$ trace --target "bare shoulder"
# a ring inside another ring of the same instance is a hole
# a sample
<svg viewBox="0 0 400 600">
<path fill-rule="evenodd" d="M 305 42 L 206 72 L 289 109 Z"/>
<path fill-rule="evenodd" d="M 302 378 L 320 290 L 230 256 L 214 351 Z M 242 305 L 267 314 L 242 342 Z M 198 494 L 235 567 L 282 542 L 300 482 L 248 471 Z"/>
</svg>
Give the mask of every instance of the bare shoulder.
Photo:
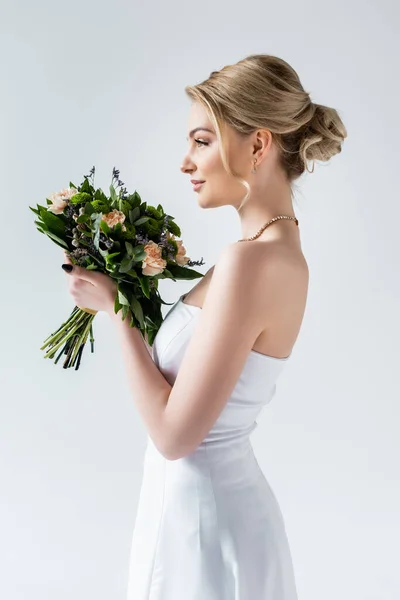
<svg viewBox="0 0 400 600">
<path fill-rule="evenodd" d="M 186 296 L 186 302 L 205 308 L 208 313 L 208 306 L 215 306 L 221 302 L 228 312 L 231 306 L 233 312 L 245 313 L 251 311 L 253 319 L 257 320 L 262 330 L 266 329 L 277 323 L 282 327 L 282 322 L 291 323 L 292 333 L 283 337 L 294 340 L 304 312 L 307 294 L 309 274 L 306 260 L 298 244 L 253 241 L 251 242 L 233 242 L 223 247 L 216 259 L 216 263 L 207 272 L 204 277 Z"/>
<path fill-rule="evenodd" d="M 291 245 L 280 242 L 250 242 L 246 243 L 236 242 L 231 243 L 224 247 L 221 251 L 215 266 L 219 270 L 227 268 L 231 269 L 238 277 L 243 276 L 244 272 L 239 267 L 246 268 L 246 273 L 250 273 L 250 278 L 267 279 L 279 274 L 283 277 L 290 277 L 294 285 L 299 284 L 308 284 L 309 272 L 307 262 L 299 246 Z"/>
<path fill-rule="evenodd" d="M 253 311 L 253 316 L 261 325 L 261 332 L 254 345 L 254 349 L 267 354 L 278 356 L 286 356 L 291 350 L 298 336 L 304 316 L 307 300 L 309 281 L 309 271 L 307 262 L 299 245 L 270 241 L 264 242 L 232 243 L 223 248 L 218 259 L 214 276 L 222 277 L 224 272 L 226 280 L 236 282 L 234 287 L 242 289 L 242 301 Z"/>
</svg>

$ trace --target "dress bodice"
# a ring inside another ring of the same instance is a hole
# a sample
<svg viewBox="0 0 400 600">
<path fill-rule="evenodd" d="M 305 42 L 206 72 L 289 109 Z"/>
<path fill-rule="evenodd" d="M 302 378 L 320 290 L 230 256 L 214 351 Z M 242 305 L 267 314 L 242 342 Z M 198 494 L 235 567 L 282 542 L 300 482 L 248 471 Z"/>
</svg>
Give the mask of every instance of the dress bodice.
<svg viewBox="0 0 400 600">
<path fill-rule="evenodd" d="M 251 350 L 236 384 L 222 412 L 203 442 L 209 442 L 227 440 L 234 438 L 242 438 L 249 435 L 257 425 L 256 419 L 263 407 L 271 401 L 276 391 L 276 383 L 280 374 L 290 357 L 278 358 L 267 355 Z M 169 383 L 173 385 L 186 349 L 202 311 L 201 307 L 186 304 L 181 296 L 168 312 L 153 342 L 152 351 L 153 360 Z"/>
</svg>

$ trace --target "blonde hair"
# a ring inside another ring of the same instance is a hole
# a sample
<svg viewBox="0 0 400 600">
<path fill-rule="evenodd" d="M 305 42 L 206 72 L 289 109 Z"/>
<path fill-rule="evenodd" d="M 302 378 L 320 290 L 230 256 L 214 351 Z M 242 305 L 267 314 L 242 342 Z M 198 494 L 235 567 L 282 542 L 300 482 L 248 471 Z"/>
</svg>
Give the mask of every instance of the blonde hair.
<svg viewBox="0 0 400 600">
<path fill-rule="evenodd" d="M 307 161 L 327 161 L 336 154 L 340 153 L 343 140 L 347 137 L 347 131 L 337 111 L 333 108 L 311 102 L 309 93 L 305 91 L 295 70 L 284 60 L 274 56 L 262 54 L 254 54 L 210 74 L 209 78 L 199 84 L 185 87 L 186 94 L 194 101 L 200 102 L 205 108 L 215 129 L 220 145 L 222 162 L 227 172 L 239 180 L 247 188 L 247 193 L 240 206 L 247 200 L 250 194 L 250 184 L 232 170 L 227 160 L 227 141 L 224 135 L 224 125 L 229 125 L 240 135 L 247 136 L 262 127 L 269 130 L 280 151 L 280 163 L 290 183 L 300 177 L 305 170 L 312 174 L 315 162 L 309 171 Z"/>
</svg>

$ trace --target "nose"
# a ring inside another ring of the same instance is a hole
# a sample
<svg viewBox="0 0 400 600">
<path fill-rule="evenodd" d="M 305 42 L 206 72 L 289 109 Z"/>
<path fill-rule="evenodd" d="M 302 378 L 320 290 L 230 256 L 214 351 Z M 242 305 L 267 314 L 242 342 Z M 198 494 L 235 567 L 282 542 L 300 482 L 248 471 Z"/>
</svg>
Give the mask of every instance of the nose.
<svg viewBox="0 0 400 600">
<path fill-rule="evenodd" d="M 182 173 L 190 173 L 194 170 L 192 169 L 191 169 L 183 165 L 181 165 L 180 169 Z"/>
<path fill-rule="evenodd" d="M 189 161 L 185 157 L 180 168 L 180 169 L 182 173 L 192 173 L 193 169 L 194 168 L 187 165 L 189 165 Z"/>
</svg>

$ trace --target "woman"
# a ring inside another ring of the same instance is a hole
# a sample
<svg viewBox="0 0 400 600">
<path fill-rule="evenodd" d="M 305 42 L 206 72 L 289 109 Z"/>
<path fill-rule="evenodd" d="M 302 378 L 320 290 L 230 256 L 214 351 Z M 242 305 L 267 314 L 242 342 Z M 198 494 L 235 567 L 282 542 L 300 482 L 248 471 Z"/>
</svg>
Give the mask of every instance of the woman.
<svg viewBox="0 0 400 600">
<path fill-rule="evenodd" d="M 185 90 L 190 98 L 188 149 L 180 169 L 192 180 L 201 208 L 231 205 L 237 210 L 243 238 L 224 247 L 214 266 L 185 296 L 181 296 L 166 316 L 153 344 L 151 357 L 139 332 L 113 312 L 115 288 L 110 278 L 74 266 L 69 288 L 78 305 L 108 312 L 118 332 L 132 395 L 148 432 L 142 485 L 133 536 L 128 591 L 128 600 L 295 600 L 297 596 L 293 566 L 282 514 L 274 494 L 256 460 L 249 437 L 257 425 L 256 418 L 275 393 L 277 379 L 292 354 L 305 311 L 309 277 L 307 264 L 302 252 L 299 229 L 292 205 L 292 184 L 308 167 L 308 161 L 327 160 L 339 151 L 347 132 L 336 110 L 312 102 L 292 67 L 275 56 L 253 55 L 211 74 L 207 80 Z"/>
</svg>

